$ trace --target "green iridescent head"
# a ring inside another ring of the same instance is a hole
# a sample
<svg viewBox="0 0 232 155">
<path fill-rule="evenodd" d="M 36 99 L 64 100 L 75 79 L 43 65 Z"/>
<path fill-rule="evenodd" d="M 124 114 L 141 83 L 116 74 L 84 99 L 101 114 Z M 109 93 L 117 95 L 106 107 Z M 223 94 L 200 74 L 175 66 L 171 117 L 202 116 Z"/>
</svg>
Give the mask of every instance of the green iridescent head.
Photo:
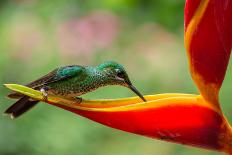
<svg viewBox="0 0 232 155">
<path fill-rule="evenodd" d="M 141 94 L 132 84 L 130 80 L 126 71 L 122 65 L 116 62 L 112 61 L 108 61 L 101 64 L 97 67 L 100 71 L 104 72 L 107 77 L 113 81 L 114 81 L 115 84 L 119 85 L 124 86 L 130 89 L 139 96 L 142 100 L 146 102 L 145 98 Z"/>
</svg>

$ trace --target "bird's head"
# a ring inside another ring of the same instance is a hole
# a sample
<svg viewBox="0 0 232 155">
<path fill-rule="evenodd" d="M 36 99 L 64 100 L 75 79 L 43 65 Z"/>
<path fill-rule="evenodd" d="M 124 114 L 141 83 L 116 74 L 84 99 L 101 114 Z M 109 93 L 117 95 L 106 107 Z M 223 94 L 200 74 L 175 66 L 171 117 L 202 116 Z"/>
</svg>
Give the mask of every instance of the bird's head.
<svg viewBox="0 0 232 155">
<path fill-rule="evenodd" d="M 102 71 L 113 84 L 118 85 L 124 86 L 130 89 L 136 94 L 144 101 L 146 102 L 145 98 L 143 96 L 132 84 L 130 80 L 126 71 L 122 65 L 116 62 L 112 61 L 108 61 L 108 62 L 103 63 L 98 66 L 98 69 Z"/>
</svg>

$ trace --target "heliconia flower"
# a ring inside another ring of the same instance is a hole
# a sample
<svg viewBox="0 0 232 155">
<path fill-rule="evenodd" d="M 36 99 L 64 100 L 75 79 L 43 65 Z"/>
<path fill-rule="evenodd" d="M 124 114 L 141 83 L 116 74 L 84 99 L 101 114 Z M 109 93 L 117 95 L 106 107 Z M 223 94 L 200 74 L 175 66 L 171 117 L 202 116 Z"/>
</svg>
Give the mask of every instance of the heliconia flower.
<svg viewBox="0 0 232 155">
<path fill-rule="evenodd" d="M 187 0 L 185 10 L 185 42 L 190 64 L 190 69 L 192 76 L 200 91 L 206 100 L 210 102 L 219 108 L 218 96 L 220 87 L 221 87 L 226 71 L 231 51 L 232 41 L 232 0 Z"/>
<path fill-rule="evenodd" d="M 50 95 L 46 102 L 95 121 L 110 127 L 128 132 L 153 138 L 212 150 L 225 152 L 232 155 L 232 132 L 231 128 L 223 114 L 220 108 L 218 98 L 218 94 L 224 78 L 228 63 L 231 49 L 232 39 L 232 0 L 187 0 L 185 11 L 185 42 L 190 64 L 190 69 L 192 76 L 198 87 L 201 95 L 185 94 L 162 94 L 145 96 L 148 102 L 143 102 L 137 97 L 121 99 L 101 100 L 84 100 L 80 105 L 73 100 Z M 38 100 L 43 100 L 42 93 L 24 86 L 13 84 L 7 84 L 6 87 L 29 96 Z"/>
</svg>

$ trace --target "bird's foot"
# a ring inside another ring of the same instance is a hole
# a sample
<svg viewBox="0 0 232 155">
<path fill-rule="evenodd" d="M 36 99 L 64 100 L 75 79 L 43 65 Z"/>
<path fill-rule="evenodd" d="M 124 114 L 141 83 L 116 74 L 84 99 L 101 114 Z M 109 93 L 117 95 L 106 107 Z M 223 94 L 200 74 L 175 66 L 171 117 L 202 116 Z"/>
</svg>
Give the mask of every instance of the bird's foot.
<svg viewBox="0 0 232 155">
<path fill-rule="evenodd" d="M 48 92 L 47 94 L 48 88 L 44 87 L 40 89 L 40 93 L 41 92 L 43 97 L 43 101 L 45 101 L 46 102 L 48 98 Z"/>
<path fill-rule="evenodd" d="M 77 102 L 75 103 L 81 104 L 82 100 L 82 98 L 78 97 L 74 97 L 73 99 Z"/>
</svg>

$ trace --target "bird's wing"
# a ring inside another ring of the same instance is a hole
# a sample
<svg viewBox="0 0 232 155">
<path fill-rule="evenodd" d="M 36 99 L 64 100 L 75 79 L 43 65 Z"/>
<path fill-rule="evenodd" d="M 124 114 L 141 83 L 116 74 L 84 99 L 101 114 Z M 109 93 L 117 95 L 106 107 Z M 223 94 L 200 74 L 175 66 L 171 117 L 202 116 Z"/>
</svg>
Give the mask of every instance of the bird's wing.
<svg viewBox="0 0 232 155">
<path fill-rule="evenodd" d="M 75 76 L 82 75 L 84 72 L 84 67 L 82 66 L 74 65 L 72 66 L 67 66 L 58 68 L 52 71 L 46 75 L 26 85 L 27 86 L 35 89 L 44 85 L 45 85 L 59 81 L 74 77 Z"/>
<path fill-rule="evenodd" d="M 76 65 L 72 65 L 74 66 L 68 66 L 60 67 L 54 70 L 42 77 L 26 85 L 26 86 L 34 89 L 38 89 L 45 85 L 56 82 L 70 78 L 74 77 L 75 76 L 80 76 L 80 80 L 87 76 L 85 72 L 84 73 L 85 67 Z M 17 99 L 22 97 L 23 95 L 19 93 L 14 92 L 7 95 L 10 99 L 11 98 Z"/>
</svg>

